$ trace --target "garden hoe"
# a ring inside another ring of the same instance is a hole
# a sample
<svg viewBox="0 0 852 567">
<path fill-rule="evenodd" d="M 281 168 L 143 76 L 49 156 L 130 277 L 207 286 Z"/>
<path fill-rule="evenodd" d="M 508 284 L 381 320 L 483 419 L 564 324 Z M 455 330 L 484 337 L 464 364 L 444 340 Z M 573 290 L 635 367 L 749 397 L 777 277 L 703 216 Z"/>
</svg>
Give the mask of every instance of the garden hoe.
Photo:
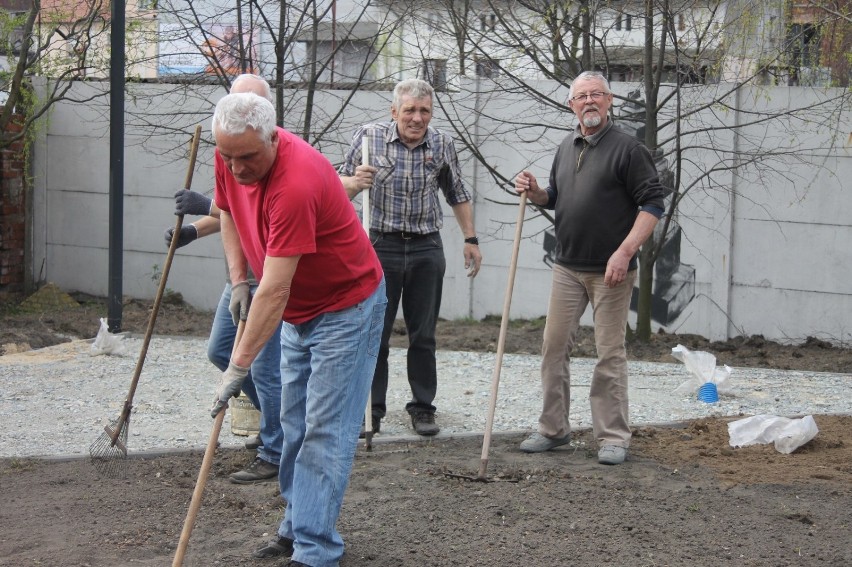
<svg viewBox="0 0 852 567">
<path fill-rule="evenodd" d="M 196 519 L 202 502 L 203 494 L 212 464 L 227 408 L 226 405 L 215 417 L 213 426 L 203 458 L 198 477 L 173 561 L 172 567 L 181 567 Z M 232 350 L 232 358 L 241 340 L 246 322 L 240 319 Z"/>
<path fill-rule="evenodd" d="M 486 473 L 495 410 L 500 376 L 507 332 L 513 289 L 526 206 L 527 196 L 525 191 L 520 197 L 519 209 L 515 232 L 506 293 L 505 297 L 497 348 L 495 366 L 492 379 L 490 398 L 482 449 L 480 466 L 477 477 L 448 473 L 447 476 L 480 482 L 489 482 Z"/>
<path fill-rule="evenodd" d="M 156 320 L 163 297 L 167 279 L 176 248 L 184 216 L 178 215 L 176 224 L 153 304 L 140 353 L 137 362 L 129 391 L 119 418 L 104 427 L 104 431 L 89 447 L 91 461 L 97 470 L 108 477 L 121 478 L 126 474 L 125 464 L 128 452 L 127 447 L 129 420 L 132 407 L 132 402 L 145 360 Z M 197 156 L 202 126 L 198 125 L 191 141 L 190 158 L 184 186 L 186 190 L 190 189 Z"/>
</svg>

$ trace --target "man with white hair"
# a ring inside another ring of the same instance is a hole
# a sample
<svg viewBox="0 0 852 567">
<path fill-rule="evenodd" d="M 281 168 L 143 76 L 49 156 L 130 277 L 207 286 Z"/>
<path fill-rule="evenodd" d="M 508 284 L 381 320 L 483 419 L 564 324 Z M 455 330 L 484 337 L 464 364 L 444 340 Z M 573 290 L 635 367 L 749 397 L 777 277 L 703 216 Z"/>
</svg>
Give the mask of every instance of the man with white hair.
<svg viewBox="0 0 852 567">
<path fill-rule="evenodd" d="M 589 394 L 593 429 L 598 445 L 598 462 L 614 466 L 625 461 L 631 437 L 628 419 L 628 381 L 625 333 L 637 266 L 637 251 L 650 235 L 663 212 L 666 189 L 661 185 L 651 154 L 636 138 L 614 127 L 608 116 L 613 98 L 608 81 L 600 72 L 586 71 L 577 76 L 571 86 L 568 105 L 580 121 L 575 131 L 563 140 L 556 152 L 547 187 L 541 187 L 532 172 L 524 171 L 516 177 L 516 192 L 526 194 L 531 202 L 555 211 L 555 226 L 558 245 L 552 276 L 552 285 L 543 340 L 541 376 L 543 393 L 543 406 L 537 431 L 521 443 L 520 450 L 531 453 L 547 451 L 570 442 L 570 356 L 580 319 L 589 303 L 593 307 L 595 339 L 598 361 L 593 372 Z"/>
<path fill-rule="evenodd" d="M 250 372 L 241 389 L 260 413 L 258 435 L 246 441 L 246 448 L 256 450 L 256 456 L 244 469 L 233 473 L 229 477 L 230 481 L 239 484 L 250 484 L 277 481 L 283 441 L 280 418 L 280 394 L 281 390 L 279 333 L 276 331 L 252 363 Z M 257 288 L 257 280 L 249 273 L 248 282 L 234 292 L 228 278 L 216 309 L 208 343 L 208 358 L 221 372 L 227 369 L 239 320 L 239 313 L 235 316 L 230 312 L 232 302 L 239 306 L 242 296 L 248 293 L 253 295 Z M 182 188 L 175 193 L 175 215 L 202 215 L 201 219 L 182 226 L 178 239 L 178 247 L 184 246 L 197 239 L 220 231 L 219 211 L 212 199 L 203 194 Z M 272 101 L 270 85 L 264 78 L 254 74 L 237 75 L 231 83 L 230 93 L 254 93 Z M 174 226 L 165 231 L 165 245 L 170 247 Z"/>
<path fill-rule="evenodd" d="M 281 323 L 281 357 L 283 445 L 279 481 L 286 508 L 277 539 L 254 553 L 257 558 L 292 555 L 291 566 L 337 566 L 345 548 L 336 526 L 355 453 L 360 426 L 376 361 L 387 302 L 382 268 L 332 164 L 305 141 L 275 125 L 275 109 L 268 100 L 253 94 L 230 94 L 219 100 L 214 115 L 216 204 L 221 211 L 222 236 L 232 287 L 246 281 L 249 265 L 260 283 L 253 299 L 238 306 L 240 316 L 246 318 L 245 331 L 221 379 L 210 415 L 215 417 L 238 392 L 251 363 Z"/>
</svg>

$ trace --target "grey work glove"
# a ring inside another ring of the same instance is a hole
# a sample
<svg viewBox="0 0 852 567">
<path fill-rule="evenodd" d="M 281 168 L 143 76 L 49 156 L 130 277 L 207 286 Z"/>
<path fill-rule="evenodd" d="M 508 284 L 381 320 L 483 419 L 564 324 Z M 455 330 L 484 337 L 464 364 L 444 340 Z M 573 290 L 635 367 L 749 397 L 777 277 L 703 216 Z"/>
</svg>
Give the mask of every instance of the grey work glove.
<svg viewBox="0 0 852 567">
<path fill-rule="evenodd" d="M 230 398 L 239 396 L 243 382 L 248 374 L 249 368 L 237 366 L 232 362 L 230 362 L 228 368 L 222 375 L 220 383 L 216 391 L 216 396 L 214 400 L 210 415 L 215 419 L 218 414 L 228 406 L 228 402 Z"/>
<path fill-rule="evenodd" d="M 181 227 L 177 242 L 177 247 L 179 248 L 190 243 L 198 238 L 198 232 L 195 226 L 191 224 Z M 164 235 L 166 246 L 170 247 L 174 232 L 174 227 L 171 227 L 165 231 Z"/>
<path fill-rule="evenodd" d="M 232 321 L 236 327 L 240 321 L 246 321 L 247 319 L 251 299 L 250 288 L 248 281 L 243 281 L 236 284 L 232 285 L 231 292 L 231 296 L 229 306 L 229 310 L 232 316 Z"/>
<path fill-rule="evenodd" d="M 212 208 L 213 200 L 202 194 L 190 190 L 180 189 L 175 194 L 175 215 L 209 215 Z"/>
</svg>

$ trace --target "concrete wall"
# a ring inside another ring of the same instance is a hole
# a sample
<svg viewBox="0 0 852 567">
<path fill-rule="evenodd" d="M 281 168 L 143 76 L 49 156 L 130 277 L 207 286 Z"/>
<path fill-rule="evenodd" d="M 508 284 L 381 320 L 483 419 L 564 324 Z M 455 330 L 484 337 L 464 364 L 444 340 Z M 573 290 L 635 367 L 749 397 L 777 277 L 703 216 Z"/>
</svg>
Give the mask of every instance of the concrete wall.
<svg viewBox="0 0 852 567">
<path fill-rule="evenodd" d="M 692 185 L 679 206 L 677 239 L 671 241 L 673 272 L 658 280 L 657 302 L 662 314 L 654 324 L 670 331 L 697 333 L 717 340 L 741 334 L 760 334 L 773 339 L 799 341 L 810 335 L 847 344 L 852 338 L 848 315 L 852 312 L 852 254 L 847 244 L 852 236 L 852 193 L 848 190 L 852 169 L 848 132 L 852 130 L 852 115 L 846 107 L 835 113 L 833 128 L 794 123 L 768 132 L 756 112 L 812 105 L 843 92 L 780 88 L 745 92 L 730 105 L 745 112 L 713 108 L 681 121 L 684 143 L 708 149 L 690 152 L 683 179 Z M 107 84 L 87 83 L 73 86 L 74 98 L 91 100 L 86 104 L 59 103 L 52 111 L 34 153 L 33 269 L 42 280 L 54 282 L 65 289 L 107 294 L 109 146 L 108 97 L 95 97 Z M 163 230 L 174 225 L 172 194 L 183 185 L 189 139 L 196 124 L 203 124 L 204 138 L 192 188 L 212 192 L 210 113 L 222 90 L 210 86 L 187 92 L 172 85 L 128 85 L 125 164 L 124 295 L 151 298 L 157 287 L 156 272 L 166 258 Z M 525 168 L 546 181 L 554 148 L 573 125 L 573 116 L 560 115 L 522 95 L 492 92 L 472 82 L 461 93 L 441 95 L 444 109 L 437 105 L 434 126 L 465 131 L 492 168 L 508 180 Z M 443 232 L 448 265 L 441 316 L 448 319 L 502 314 L 517 213 L 517 198 L 460 147 L 466 178 L 476 197 L 474 210 L 485 266 L 473 281 L 464 274 L 460 231 L 448 208 Z M 548 261 L 548 220 L 533 209 L 527 209 L 511 311 L 513 319 L 544 315 L 551 282 Z M 337 165 L 358 123 L 389 117 L 389 92 L 357 92 L 338 120 L 333 119 L 347 92 L 320 92 L 313 105 L 316 127 L 333 124 L 316 146 Z M 209 237 L 178 250 L 167 285 L 198 307 L 214 308 L 225 279 L 219 237 Z M 737 148 L 744 163 L 754 148 L 797 148 L 768 160 L 765 168 L 746 168 L 736 175 L 718 168 L 718 154 L 711 147 Z M 711 99 L 725 84 L 690 93 L 692 105 Z M 287 126 L 297 132 L 305 114 L 291 109 L 287 114 Z M 538 88 L 558 100 L 568 95 L 553 84 L 541 83 Z M 615 93 L 625 94 L 637 85 L 613 84 Z M 292 108 L 300 108 L 301 93 L 289 93 Z M 821 151 L 838 131 L 842 133 L 829 152 Z M 717 128 L 735 124 L 744 126 L 739 134 Z"/>
</svg>

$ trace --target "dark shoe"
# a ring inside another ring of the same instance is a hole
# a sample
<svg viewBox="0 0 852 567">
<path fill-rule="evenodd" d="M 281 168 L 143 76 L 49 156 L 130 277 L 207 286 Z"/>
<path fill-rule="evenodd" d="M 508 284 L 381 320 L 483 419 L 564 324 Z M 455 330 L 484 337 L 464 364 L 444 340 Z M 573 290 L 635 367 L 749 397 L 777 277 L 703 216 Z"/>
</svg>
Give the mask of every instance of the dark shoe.
<svg viewBox="0 0 852 567">
<path fill-rule="evenodd" d="M 254 461 L 241 471 L 232 474 L 228 477 L 232 483 L 241 484 L 249 484 L 272 481 L 277 479 L 279 470 L 278 465 L 272 464 L 256 456 Z"/>
<path fill-rule="evenodd" d="M 293 560 L 292 560 L 284 567 L 310 567 L 309 565 Z"/>
<path fill-rule="evenodd" d="M 413 427 L 417 434 L 425 436 L 433 436 L 439 433 L 440 429 L 435 423 L 434 413 L 422 410 L 410 412 Z"/>
<path fill-rule="evenodd" d="M 372 418 L 372 430 L 373 434 L 380 433 L 380 426 L 381 418 L 374 416 Z M 366 426 L 362 422 L 362 427 L 359 434 L 359 438 L 366 438 Z"/>
<path fill-rule="evenodd" d="M 259 434 L 248 438 L 245 442 L 245 448 L 249 450 L 257 450 L 262 444 Z"/>
<path fill-rule="evenodd" d="M 289 557 L 293 554 L 293 540 L 287 538 L 279 537 L 278 539 L 270 542 L 263 547 L 253 552 L 253 557 L 258 558 Z"/>
</svg>

